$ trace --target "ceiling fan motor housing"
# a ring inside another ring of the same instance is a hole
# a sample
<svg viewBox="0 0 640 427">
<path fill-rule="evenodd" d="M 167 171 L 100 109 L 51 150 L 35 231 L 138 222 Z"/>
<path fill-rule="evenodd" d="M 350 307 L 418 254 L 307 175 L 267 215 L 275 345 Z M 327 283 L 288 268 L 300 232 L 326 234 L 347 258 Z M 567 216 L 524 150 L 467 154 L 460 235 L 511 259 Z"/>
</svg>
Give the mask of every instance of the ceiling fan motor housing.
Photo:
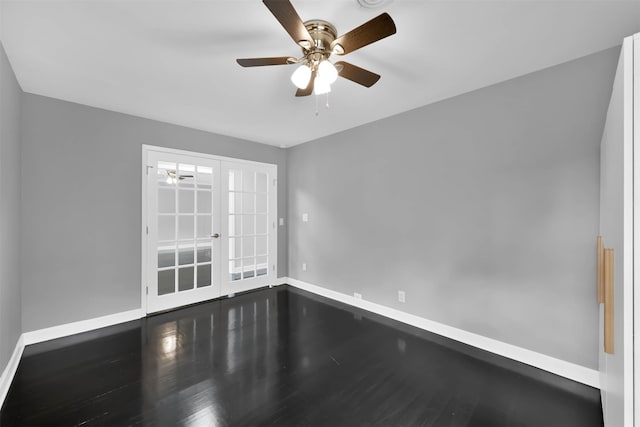
<svg viewBox="0 0 640 427">
<path fill-rule="evenodd" d="M 336 28 L 328 22 L 323 20 L 310 20 L 303 23 L 313 39 L 314 46 L 307 49 L 303 48 L 303 53 L 309 62 L 318 62 L 325 59 L 328 59 L 331 54 L 331 43 L 338 37 Z"/>
</svg>

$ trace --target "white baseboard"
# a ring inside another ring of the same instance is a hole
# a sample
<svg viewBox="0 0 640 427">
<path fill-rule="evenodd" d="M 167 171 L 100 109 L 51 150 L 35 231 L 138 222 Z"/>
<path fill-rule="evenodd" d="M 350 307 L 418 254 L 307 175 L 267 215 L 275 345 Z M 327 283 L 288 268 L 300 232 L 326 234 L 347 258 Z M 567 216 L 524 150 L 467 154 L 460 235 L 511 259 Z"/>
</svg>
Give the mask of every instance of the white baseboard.
<svg viewBox="0 0 640 427">
<path fill-rule="evenodd" d="M 51 327 L 23 333 L 23 337 L 24 345 L 28 345 L 68 336 L 97 329 L 143 318 L 144 314 L 140 308 L 132 310 L 94 318 Z"/>
<path fill-rule="evenodd" d="M 13 353 L 0 377 L 0 407 L 2 407 L 7 394 L 18 367 L 25 346 L 23 336 L 22 334 L 17 341 Z"/>
<path fill-rule="evenodd" d="M 278 280 L 286 280 L 287 284 L 312 293 L 353 306 L 396 320 L 439 335 L 461 342 L 552 373 L 595 388 L 600 388 L 599 372 L 595 370 L 533 351 L 440 323 L 395 309 L 338 292 L 292 278 L 282 278 Z"/>
</svg>

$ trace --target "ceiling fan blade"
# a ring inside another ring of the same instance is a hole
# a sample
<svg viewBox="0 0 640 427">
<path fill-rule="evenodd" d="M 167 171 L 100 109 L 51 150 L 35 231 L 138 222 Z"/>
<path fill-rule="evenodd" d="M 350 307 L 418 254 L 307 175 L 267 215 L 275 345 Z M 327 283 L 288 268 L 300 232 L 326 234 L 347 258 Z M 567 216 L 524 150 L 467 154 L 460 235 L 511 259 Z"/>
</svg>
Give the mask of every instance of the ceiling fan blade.
<svg viewBox="0 0 640 427">
<path fill-rule="evenodd" d="M 340 55 L 347 54 L 396 33 L 396 29 L 394 21 L 388 13 L 384 13 L 339 37 L 332 42 L 330 47 L 333 52 Z"/>
<path fill-rule="evenodd" d="M 315 79 L 316 75 L 316 71 L 312 71 L 308 86 L 304 89 L 299 89 L 297 90 L 295 95 L 296 97 L 309 96 L 313 92 Z"/>
<path fill-rule="evenodd" d="M 343 61 L 339 61 L 334 64 L 339 70 L 338 75 L 344 78 L 352 81 L 366 87 L 370 87 L 376 83 L 380 78 L 381 76 L 367 70 Z"/>
<path fill-rule="evenodd" d="M 289 0 L 264 0 L 262 1 L 289 34 L 295 42 L 305 49 L 309 49 L 313 44 L 313 39 L 293 6 Z"/>
<path fill-rule="evenodd" d="M 244 67 L 264 66 L 277 65 L 283 65 L 290 64 L 291 57 L 269 57 L 265 58 L 256 58 L 236 59 L 238 64 Z"/>
</svg>

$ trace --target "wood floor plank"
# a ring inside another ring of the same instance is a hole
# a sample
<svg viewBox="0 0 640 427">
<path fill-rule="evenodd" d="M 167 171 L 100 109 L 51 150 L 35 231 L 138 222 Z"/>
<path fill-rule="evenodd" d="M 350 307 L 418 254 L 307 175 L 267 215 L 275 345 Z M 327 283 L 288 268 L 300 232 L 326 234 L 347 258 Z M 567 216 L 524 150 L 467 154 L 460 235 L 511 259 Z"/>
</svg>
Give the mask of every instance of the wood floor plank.
<svg viewBox="0 0 640 427">
<path fill-rule="evenodd" d="M 96 331 L 27 347 L 0 414 L 1 426 L 37 426 L 214 425 L 233 426 L 256 425 L 278 426 L 301 425 L 351 426 L 368 425 L 395 426 L 603 426 L 598 390 L 456 343 L 366 312 L 283 286 L 205 303 Z"/>
</svg>

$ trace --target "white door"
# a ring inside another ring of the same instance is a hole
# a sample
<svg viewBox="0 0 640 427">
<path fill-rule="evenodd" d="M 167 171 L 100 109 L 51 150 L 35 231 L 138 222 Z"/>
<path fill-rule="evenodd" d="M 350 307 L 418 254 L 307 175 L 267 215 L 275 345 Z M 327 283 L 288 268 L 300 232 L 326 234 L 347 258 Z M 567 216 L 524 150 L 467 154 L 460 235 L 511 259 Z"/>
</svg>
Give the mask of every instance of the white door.
<svg viewBox="0 0 640 427">
<path fill-rule="evenodd" d="M 147 278 L 148 284 L 147 313 L 160 311 L 221 296 L 220 269 L 220 207 L 220 161 L 183 155 L 149 151 L 148 158 L 147 193 L 148 197 Z"/>
<path fill-rule="evenodd" d="M 276 283 L 277 239 L 276 219 L 277 215 L 276 166 L 145 146 L 142 151 L 145 162 L 145 179 L 143 184 L 146 207 L 143 241 L 143 297 L 146 303 L 146 313 L 153 313 L 257 288 Z"/>
<path fill-rule="evenodd" d="M 225 233 L 222 242 L 227 251 L 224 261 L 223 289 L 222 294 L 232 294 L 274 283 L 276 278 L 276 264 L 277 244 L 276 225 L 277 211 L 276 176 L 277 170 L 274 165 L 246 164 L 233 162 L 222 162 L 221 168 L 222 186 L 225 190 L 221 203 L 222 211 L 226 213 L 222 218 L 222 229 Z"/>
<path fill-rule="evenodd" d="M 613 331 L 613 348 L 605 352 L 603 346 L 603 307 L 600 308 L 600 338 L 599 361 L 601 376 L 601 388 L 604 422 L 606 427 L 632 427 L 634 423 L 633 381 L 634 377 L 633 354 L 633 319 L 634 315 L 633 294 L 634 270 L 634 211 L 639 211 L 634 198 L 634 163 L 633 88 L 634 84 L 633 37 L 628 37 L 624 41 L 615 79 L 602 139 L 600 157 L 600 232 L 604 247 L 613 249 Z"/>
</svg>

